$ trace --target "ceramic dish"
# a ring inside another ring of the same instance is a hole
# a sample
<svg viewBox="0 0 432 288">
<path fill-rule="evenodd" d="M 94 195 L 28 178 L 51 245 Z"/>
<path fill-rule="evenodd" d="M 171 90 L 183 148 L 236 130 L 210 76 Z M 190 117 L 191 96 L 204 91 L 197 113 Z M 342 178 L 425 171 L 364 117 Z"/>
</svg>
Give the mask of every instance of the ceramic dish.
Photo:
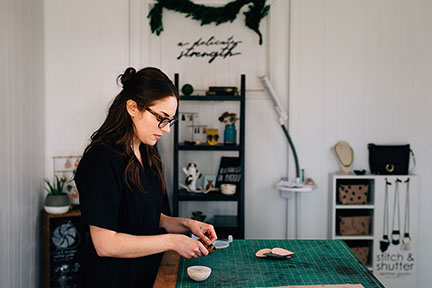
<svg viewBox="0 0 432 288">
<path fill-rule="evenodd" d="M 210 276 L 212 269 L 206 266 L 189 266 L 187 269 L 187 273 L 192 280 L 197 281 L 203 281 L 207 279 Z"/>
</svg>

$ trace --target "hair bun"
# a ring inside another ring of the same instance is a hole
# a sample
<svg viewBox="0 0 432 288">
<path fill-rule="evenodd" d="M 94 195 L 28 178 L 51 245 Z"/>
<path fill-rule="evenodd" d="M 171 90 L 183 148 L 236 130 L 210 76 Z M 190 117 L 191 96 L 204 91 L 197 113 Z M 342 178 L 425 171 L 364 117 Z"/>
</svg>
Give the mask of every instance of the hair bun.
<svg viewBox="0 0 432 288">
<path fill-rule="evenodd" d="M 120 75 L 120 80 L 123 86 L 125 86 L 128 81 L 133 78 L 136 73 L 136 70 L 132 67 L 130 67 L 126 69 L 123 74 Z"/>
</svg>

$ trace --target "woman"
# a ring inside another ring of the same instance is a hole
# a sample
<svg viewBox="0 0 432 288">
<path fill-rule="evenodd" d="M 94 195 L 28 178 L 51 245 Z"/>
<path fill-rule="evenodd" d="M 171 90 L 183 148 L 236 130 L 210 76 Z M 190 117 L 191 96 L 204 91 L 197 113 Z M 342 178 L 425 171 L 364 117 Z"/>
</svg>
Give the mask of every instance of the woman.
<svg viewBox="0 0 432 288">
<path fill-rule="evenodd" d="M 173 250 L 187 258 L 205 256 L 209 253 L 201 242 L 178 233 L 192 232 L 208 245 L 217 239 L 213 226 L 189 219 L 169 217 L 169 209 L 161 160 L 157 150 L 154 146 L 163 134 L 170 132 L 170 126 L 174 123 L 178 100 L 177 91 L 168 77 L 157 68 L 145 68 L 137 72 L 132 68 L 128 68 L 119 78 L 124 88 L 112 103 L 106 119 L 100 128 L 92 135 L 90 144 L 85 150 L 76 173 L 75 179 L 80 196 L 81 222 L 89 227 L 90 237 L 85 243 L 80 263 L 80 287 L 152 287 L 154 282 L 163 251 Z"/>
</svg>

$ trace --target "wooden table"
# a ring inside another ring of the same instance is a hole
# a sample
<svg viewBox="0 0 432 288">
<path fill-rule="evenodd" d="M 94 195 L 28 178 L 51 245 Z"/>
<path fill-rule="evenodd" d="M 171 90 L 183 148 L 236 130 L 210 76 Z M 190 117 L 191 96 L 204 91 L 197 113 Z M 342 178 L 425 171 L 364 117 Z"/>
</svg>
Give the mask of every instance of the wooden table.
<svg viewBox="0 0 432 288">
<path fill-rule="evenodd" d="M 361 284 L 364 288 L 384 287 L 365 266 L 357 258 L 343 241 L 333 240 L 234 240 L 228 248 L 218 250 L 214 253 L 206 257 L 188 259 L 180 258 L 178 254 L 173 252 L 166 253 L 161 264 L 154 287 L 267 287 L 305 285 L 331 285 L 335 287 L 336 284 Z M 258 258 L 254 256 L 255 252 L 264 248 L 282 247 L 296 253 L 291 259 L 286 260 Z M 203 265 L 212 268 L 212 273 L 208 279 L 202 282 L 194 282 L 186 275 L 186 268 L 192 265 Z"/>
<path fill-rule="evenodd" d="M 176 283 L 178 274 L 178 268 L 180 260 L 180 255 L 173 251 L 169 251 L 164 254 L 161 262 L 155 282 L 153 288 L 172 288 L 176 287 Z"/>
</svg>

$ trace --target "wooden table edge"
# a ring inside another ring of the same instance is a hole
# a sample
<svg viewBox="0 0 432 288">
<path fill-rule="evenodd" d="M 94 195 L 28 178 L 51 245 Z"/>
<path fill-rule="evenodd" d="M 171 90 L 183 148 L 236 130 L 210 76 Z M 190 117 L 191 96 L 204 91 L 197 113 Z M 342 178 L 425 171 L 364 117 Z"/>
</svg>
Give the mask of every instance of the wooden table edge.
<svg viewBox="0 0 432 288">
<path fill-rule="evenodd" d="M 180 255 L 174 251 L 165 252 L 160 264 L 153 288 L 175 288 L 176 286 L 177 279 L 180 259 Z"/>
</svg>

